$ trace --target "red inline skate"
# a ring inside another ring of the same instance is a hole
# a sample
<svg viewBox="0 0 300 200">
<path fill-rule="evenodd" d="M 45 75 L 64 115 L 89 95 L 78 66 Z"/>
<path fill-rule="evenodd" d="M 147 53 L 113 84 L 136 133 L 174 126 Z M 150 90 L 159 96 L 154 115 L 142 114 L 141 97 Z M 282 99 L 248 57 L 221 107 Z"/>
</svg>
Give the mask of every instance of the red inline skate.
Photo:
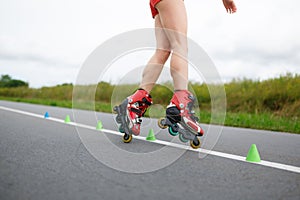
<svg viewBox="0 0 300 200">
<path fill-rule="evenodd" d="M 185 90 L 177 90 L 174 94 L 168 107 L 166 111 L 166 117 L 159 119 L 158 123 L 159 127 L 164 129 L 168 128 L 169 133 L 173 136 L 179 135 L 179 140 L 185 143 L 189 141 L 192 148 L 196 149 L 200 147 L 200 143 L 199 136 L 203 136 L 204 132 L 200 126 L 198 122 L 199 118 L 195 116 L 194 107 L 195 102 L 195 98 L 189 91 Z"/>
<path fill-rule="evenodd" d="M 138 89 L 134 94 L 128 97 L 118 106 L 114 106 L 114 111 L 117 113 L 116 120 L 119 125 L 119 132 L 124 133 L 123 140 L 124 143 L 128 143 L 131 142 L 132 138 L 132 134 L 135 135 L 139 135 L 140 133 L 140 128 L 142 120 L 141 118 L 144 114 L 149 106 L 152 105 L 152 99 L 150 94 L 146 91 L 142 89 Z"/>
</svg>

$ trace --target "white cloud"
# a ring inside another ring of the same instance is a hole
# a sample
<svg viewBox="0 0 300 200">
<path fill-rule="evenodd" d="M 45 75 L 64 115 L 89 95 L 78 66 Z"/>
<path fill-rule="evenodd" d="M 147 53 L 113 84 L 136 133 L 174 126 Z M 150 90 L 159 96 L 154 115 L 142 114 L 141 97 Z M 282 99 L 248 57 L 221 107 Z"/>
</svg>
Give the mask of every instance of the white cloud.
<svg viewBox="0 0 300 200">
<path fill-rule="evenodd" d="M 203 1 L 189 2 L 191 5 L 190 29 L 191 37 L 196 39 L 204 48 L 213 59 L 225 80 L 229 80 L 233 77 L 244 77 L 258 79 L 263 79 L 287 72 L 300 73 L 300 57 L 298 52 L 300 52 L 300 28 L 297 24 L 296 20 L 300 18 L 298 10 L 300 2 L 295 0 L 283 1 L 275 1 L 269 0 L 261 1 L 257 0 L 249 1 L 236 1 L 238 8 L 238 12 L 233 15 L 228 15 L 221 10 L 222 5 L 218 5 L 213 1 L 207 1 L 206 6 Z M 198 11 L 200 6 L 199 17 L 199 21 L 194 17 Z M 206 10 L 209 7 L 213 7 L 213 9 Z M 205 5 L 205 10 L 202 6 Z M 199 24 L 199 26 L 194 25 Z"/>
</svg>

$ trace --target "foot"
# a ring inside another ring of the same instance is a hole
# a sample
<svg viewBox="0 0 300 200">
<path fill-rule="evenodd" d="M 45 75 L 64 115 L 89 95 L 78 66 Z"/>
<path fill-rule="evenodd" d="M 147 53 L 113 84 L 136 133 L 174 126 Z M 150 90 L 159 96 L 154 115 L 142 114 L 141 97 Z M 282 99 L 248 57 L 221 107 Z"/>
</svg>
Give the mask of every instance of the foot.
<svg viewBox="0 0 300 200">
<path fill-rule="evenodd" d="M 140 128 L 142 120 L 141 117 L 143 116 L 147 109 L 152 103 L 152 99 L 150 94 L 146 91 L 142 89 L 139 89 L 132 95 L 126 98 L 121 105 L 119 105 L 117 120 L 117 122 L 121 124 L 122 129 L 126 132 L 127 128 L 124 127 L 128 127 L 129 134 L 139 135 L 140 133 Z"/>
<path fill-rule="evenodd" d="M 195 116 L 195 111 L 193 110 L 195 102 L 195 97 L 189 91 L 185 90 L 177 90 L 179 91 L 175 91 L 175 92 L 168 107 L 167 112 L 169 109 L 169 114 L 168 114 L 171 121 L 178 122 L 184 127 L 186 128 L 196 135 L 202 136 L 204 133 L 203 129 L 200 126 L 198 117 Z"/>
</svg>

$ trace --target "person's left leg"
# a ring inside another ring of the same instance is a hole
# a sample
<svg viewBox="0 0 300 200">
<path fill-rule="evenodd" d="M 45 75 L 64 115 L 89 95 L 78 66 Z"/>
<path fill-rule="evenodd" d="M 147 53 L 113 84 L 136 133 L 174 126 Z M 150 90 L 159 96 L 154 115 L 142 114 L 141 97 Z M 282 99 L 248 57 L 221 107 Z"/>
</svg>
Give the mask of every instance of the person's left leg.
<svg viewBox="0 0 300 200">
<path fill-rule="evenodd" d="M 156 82 L 162 70 L 163 66 L 167 60 L 170 54 L 170 48 L 169 43 L 164 31 L 162 30 L 161 25 L 160 18 L 156 15 L 155 22 L 155 32 L 157 44 L 157 48 L 154 54 L 143 71 L 143 75 L 142 80 L 140 84 L 140 88 L 133 94 L 125 99 L 119 106 L 115 107 L 115 110 L 118 114 L 116 118 L 118 123 L 120 124 L 120 131 L 125 132 L 123 139 L 126 143 L 131 141 L 130 134 L 139 135 L 140 131 L 141 122 L 142 122 L 141 118 L 152 103 L 152 99 L 150 94 L 149 94 Z"/>
<path fill-rule="evenodd" d="M 194 144 L 193 148 L 198 148 L 200 144 L 196 141 L 198 141 L 197 136 L 203 135 L 203 131 L 200 126 L 198 122 L 198 118 L 194 114 L 193 108 L 195 102 L 195 98 L 192 93 L 188 91 L 188 68 L 187 55 L 188 51 L 187 38 L 187 16 L 186 11 L 183 0 L 163 0 L 156 4 L 156 9 L 158 10 L 162 25 L 164 29 L 171 46 L 172 51 L 171 64 L 171 74 L 173 79 L 174 85 L 174 94 L 169 105 L 166 110 L 167 118 L 173 123 L 179 123 L 188 130 L 192 132 L 195 136 L 196 145 Z"/>
<path fill-rule="evenodd" d="M 158 11 L 161 23 L 170 44 L 172 52 L 170 67 L 171 67 L 171 75 L 173 79 L 174 87 L 175 90 L 187 90 L 188 82 L 188 69 L 187 54 L 188 50 L 187 43 L 187 16 L 185 6 L 183 0 L 163 0 L 156 4 L 156 8 Z"/>
</svg>

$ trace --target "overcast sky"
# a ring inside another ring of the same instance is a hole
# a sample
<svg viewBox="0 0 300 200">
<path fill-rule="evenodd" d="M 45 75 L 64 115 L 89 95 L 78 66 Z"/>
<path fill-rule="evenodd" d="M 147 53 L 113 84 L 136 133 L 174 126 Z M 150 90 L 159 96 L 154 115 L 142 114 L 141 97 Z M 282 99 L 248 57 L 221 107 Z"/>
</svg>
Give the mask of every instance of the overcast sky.
<svg viewBox="0 0 300 200">
<path fill-rule="evenodd" d="M 15 78 L 28 81 L 31 87 L 49 86 L 69 82 L 75 82 L 80 67 L 89 54 L 103 42 L 118 34 L 135 29 L 153 27 L 153 20 L 150 12 L 148 0 L 131 0 L 129 4 L 122 0 L 23 0 L 0 0 L 0 74 L 8 74 Z M 287 72 L 300 74 L 300 28 L 299 24 L 300 16 L 300 0 L 281 1 L 277 0 L 236 0 L 238 10 L 236 14 L 228 15 L 223 7 L 221 0 L 185 0 L 186 7 L 188 12 L 189 26 L 188 36 L 202 47 L 212 59 L 224 81 L 243 77 L 255 79 L 264 79 L 278 76 Z M 145 64 L 152 52 L 139 52 L 143 56 L 132 55 L 122 61 L 117 62 L 116 65 L 125 66 L 129 63 L 136 66 Z M 115 81 L 123 76 L 116 71 L 110 70 L 110 74 L 106 74 L 106 81 Z"/>
</svg>

